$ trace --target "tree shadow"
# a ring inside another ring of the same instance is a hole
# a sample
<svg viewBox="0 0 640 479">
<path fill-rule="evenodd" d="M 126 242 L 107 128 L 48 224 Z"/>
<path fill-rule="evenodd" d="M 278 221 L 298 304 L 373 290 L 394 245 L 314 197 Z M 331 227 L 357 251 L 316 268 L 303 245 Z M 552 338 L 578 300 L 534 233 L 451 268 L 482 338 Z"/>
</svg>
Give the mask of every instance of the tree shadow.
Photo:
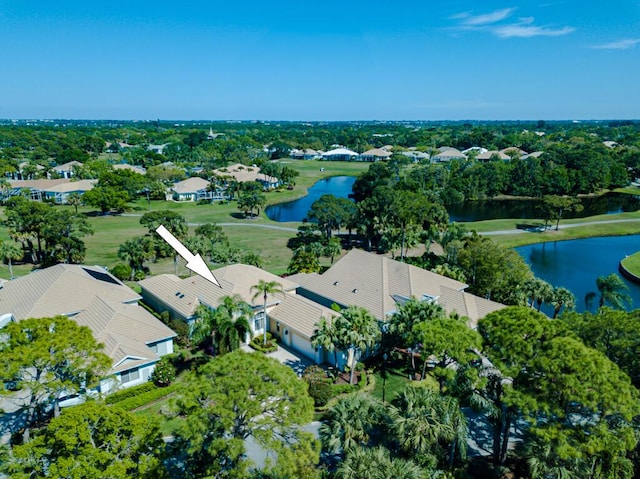
<svg viewBox="0 0 640 479">
<path fill-rule="evenodd" d="M 536 222 L 538 223 L 517 223 L 516 225 L 516 229 L 522 230 L 530 232 L 544 232 L 546 229 L 545 224 L 540 222 Z"/>
</svg>

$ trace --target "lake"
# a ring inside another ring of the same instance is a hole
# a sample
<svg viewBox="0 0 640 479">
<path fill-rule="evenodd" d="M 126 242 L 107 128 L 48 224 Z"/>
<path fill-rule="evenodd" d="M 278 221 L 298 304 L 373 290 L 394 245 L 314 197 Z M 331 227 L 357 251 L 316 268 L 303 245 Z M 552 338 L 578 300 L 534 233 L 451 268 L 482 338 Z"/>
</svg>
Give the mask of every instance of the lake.
<svg viewBox="0 0 640 479">
<path fill-rule="evenodd" d="M 538 201 L 534 200 L 518 200 L 488 200 L 474 201 L 453 205 L 448 205 L 447 208 L 451 221 L 464 222 L 509 218 L 520 219 L 534 219 L 540 216 L 536 208 Z M 311 205 L 323 194 L 332 194 L 338 197 L 348 197 L 352 192 L 352 187 L 357 177 L 349 176 L 336 176 L 323 179 L 315 183 L 308 191 L 307 195 L 296 200 L 269 206 L 266 210 L 266 215 L 272 220 L 282 222 L 298 222 L 304 220 Z M 608 193 L 600 196 L 582 198 L 583 211 L 576 213 L 566 213 L 563 218 L 578 218 L 604 214 L 614 214 L 624 212 L 640 210 L 640 197 L 619 193 Z"/>
<path fill-rule="evenodd" d="M 576 310 L 581 312 L 586 310 L 584 298 L 586 294 L 593 291 L 597 293 L 596 278 L 618 272 L 618 265 L 621 259 L 640 250 L 640 235 L 629 235 L 631 236 L 602 237 L 542 243 L 515 248 L 530 266 L 536 276 L 550 283 L 555 287 L 562 286 L 570 290 L 576 296 Z M 629 293 L 633 300 L 632 309 L 640 309 L 640 286 L 622 278 L 629 287 Z M 596 298 L 594 306 L 598 307 Z"/>
<path fill-rule="evenodd" d="M 356 179 L 354 176 L 335 176 L 320 180 L 308 189 L 308 194 L 299 199 L 283 203 L 272 205 L 266 208 L 265 213 L 272 220 L 282 222 L 299 222 L 304 220 L 312 204 L 324 194 L 332 194 L 337 197 L 347 198 L 352 192 L 352 187 Z"/>
<path fill-rule="evenodd" d="M 496 219 L 532 219 L 539 218 L 540 214 L 536 207 L 539 202 L 535 200 L 517 200 L 484 200 L 465 202 L 460 204 L 448 205 L 447 208 L 451 221 L 466 222 Z M 640 197 L 621 193 L 610 193 L 599 196 L 581 198 L 583 210 L 576 213 L 566 213 L 562 218 L 580 218 L 605 214 L 613 214 L 640 210 Z"/>
</svg>

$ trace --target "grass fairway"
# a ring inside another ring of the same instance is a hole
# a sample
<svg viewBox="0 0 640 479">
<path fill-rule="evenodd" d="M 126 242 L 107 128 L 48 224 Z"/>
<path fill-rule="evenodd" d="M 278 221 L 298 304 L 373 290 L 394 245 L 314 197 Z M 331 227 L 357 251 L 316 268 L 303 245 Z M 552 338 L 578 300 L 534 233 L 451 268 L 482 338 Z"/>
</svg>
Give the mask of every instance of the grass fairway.
<svg viewBox="0 0 640 479">
<path fill-rule="evenodd" d="M 562 220 L 560 224 L 560 230 L 550 229 L 543 232 L 530 232 L 516 229 L 518 224 L 543 224 L 539 219 L 503 219 L 464 223 L 469 230 L 475 230 L 480 234 L 495 231 L 504 231 L 513 230 L 514 234 L 502 234 L 489 236 L 494 240 L 508 247 L 514 247 L 543 242 L 577 239 L 600 236 L 612 236 L 636 234 L 640 234 L 640 211 L 609 215 L 600 215 L 586 218 L 582 218 Z M 598 224 L 598 222 L 620 221 L 624 222 L 602 223 Z M 562 225 L 578 225 L 566 228 Z"/>
<path fill-rule="evenodd" d="M 288 239 L 296 235 L 294 230 L 302 223 L 280 223 L 268 219 L 263 211 L 255 218 L 245 218 L 238 210 L 236 201 L 199 205 L 192 202 L 151 201 L 150 206 L 143 197 L 130 205 L 130 210 L 122 215 L 96 215 L 92 208 L 82 207 L 78 211 L 88 215 L 88 220 L 94 230 L 94 235 L 85 236 L 86 254 L 84 263 L 112 267 L 120 261 L 117 255 L 119 246 L 127 240 L 145 235 L 146 231 L 139 223 L 140 217 L 149 210 L 159 210 L 168 209 L 182 214 L 190 224 L 215 223 L 224 224 L 223 228 L 233 245 L 247 251 L 255 252 L 263 258 L 265 269 L 276 274 L 284 274 L 293 253 L 286 247 Z M 360 162 L 350 162 L 304 161 L 283 159 L 279 161 L 300 172 L 293 190 L 273 191 L 265 193 L 267 205 L 289 201 L 306 195 L 309 187 L 322 178 L 346 175 L 355 176 L 368 169 L 370 163 Z M 155 263 L 148 264 L 152 274 L 173 273 L 175 268 L 171 259 L 162 259 Z M 30 264 L 15 264 L 14 275 L 19 276 L 27 274 L 35 268 Z M 7 226 L 0 224 L 0 241 L 9 239 Z M 0 278 L 9 278 L 8 266 L 0 262 Z M 181 260 L 179 264 L 179 274 L 189 274 Z M 244 224 L 273 226 L 273 229 L 249 226 Z M 321 264 L 328 265 L 328 260 L 321 258 Z M 0 218 L 4 220 L 4 211 L 0 209 Z M 72 208 L 65 206 L 57 206 L 57 208 Z M 210 265 L 214 268 L 221 265 Z"/>
<path fill-rule="evenodd" d="M 640 278 L 640 251 L 634 254 L 627 257 L 622 260 L 622 264 L 625 269 L 632 274 Z"/>
</svg>

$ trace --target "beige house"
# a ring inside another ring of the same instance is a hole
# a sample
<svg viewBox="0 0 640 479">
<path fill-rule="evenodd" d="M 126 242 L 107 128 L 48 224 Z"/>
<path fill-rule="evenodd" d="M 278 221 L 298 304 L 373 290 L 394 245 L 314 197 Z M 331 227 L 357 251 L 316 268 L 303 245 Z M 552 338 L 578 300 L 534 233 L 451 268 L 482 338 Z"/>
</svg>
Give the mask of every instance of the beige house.
<svg viewBox="0 0 640 479">
<path fill-rule="evenodd" d="M 476 159 L 480 161 L 488 161 L 496 159 L 498 160 L 507 161 L 512 158 L 502 151 L 492 150 L 481 153 L 476 156 Z"/>
<path fill-rule="evenodd" d="M 334 304 L 343 308 L 353 305 L 364 307 L 382 323 L 412 296 L 420 300 L 437 302 L 448 312 L 467 317 L 469 326 L 475 328 L 478 320 L 493 311 L 501 309 L 504 305 L 478 297 L 466 292 L 467 285 L 449 278 L 383 256 L 353 249 L 323 274 L 298 274 L 283 279 L 253 266 L 235 264 L 213 271 L 220 284 L 220 289 L 197 275 L 182 280 L 173 275 L 158 275 L 139 282 L 144 302 L 158 312 L 168 311 L 172 317 L 189 322 L 195 320 L 198 306 L 202 305 L 214 309 L 220 304 L 223 297 L 237 294 L 254 309 L 250 336 L 263 334 L 262 298 L 253 299 L 252 286 L 260 280 L 280 282 L 285 293 L 269 296 L 267 302 L 268 330 L 285 344 L 318 363 L 332 360 L 333 356 L 311 346 L 311 339 L 320 320 L 324 318 L 330 321 L 339 314 L 331 308 Z"/>
<path fill-rule="evenodd" d="M 10 187 L 7 193 L 7 197 L 22 195 L 27 189 L 29 198 L 36 201 L 49 200 L 59 204 L 66 204 L 70 194 L 76 193 L 81 195 L 90 190 L 94 187 L 98 180 L 92 179 L 73 181 L 67 178 L 62 178 L 58 179 L 46 179 L 9 181 Z"/>
<path fill-rule="evenodd" d="M 102 268 L 94 266 L 59 264 L 4 283 L 0 288 L 0 329 L 11 321 L 18 321 L 28 318 L 50 317 L 64 315 L 91 329 L 95 338 L 105 346 L 104 351 L 112 359 L 113 364 L 108 377 L 100 382 L 100 392 L 107 392 L 120 387 L 127 387 L 147 382 L 160 357 L 173 352 L 173 339 L 177 334 L 137 304 L 140 296 Z"/>
<path fill-rule="evenodd" d="M 171 187 L 171 198 L 176 201 L 192 201 L 223 199 L 223 196 L 221 192 L 210 189 L 210 183 L 208 180 L 198 177 L 192 177 L 176 183 Z"/>
<path fill-rule="evenodd" d="M 363 152 L 360 156 L 360 161 L 367 161 L 371 162 L 389 159 L 392 155 L 392 152 L 386 149 L 375 148 Z"/>
<path fill-rule="evenodd" d="M 256 181 L 262 184 L 263 188 L 270 189 L 277 188 L 280 184 L 279 178 L 269 177 L 261 173 L 258 166 L 249 166 L 238 163 L 232 165 L 214 170 L 213 171 L 216 176 L 222 179 L 232 179 L 240 183 L 245 182 L 251 182 Z"/>
<path fill-rule="evenodd" d="M 316 323 L 322 318 L 330 319 L 338 314 L 329 308 L 296 294 L 297 284 L 285 278 L 279 277 L 254 266 L 239 264 L 234 264 L 212 271 L 222 287 L 216 287 L 198 275 L 183 279 L 169 273 L 148 278 L 139 282 L 144 302 L 159 313 L 166 311 L 175 319 L 183 320 L 189 323 L 197 319 L 197 308 L 201 305 L 214 309 L 219 306 L 223 297 L 237 295 L 253 308 L 254 315 L 250 322 L 250 335 L 245 341 L 264 332 L 264 318 L 262 314 L 263 300 L 261 296 L 253 299 L 255 292 L 250 289 L 262 279 L 267 282 L 276 281 L 282 285 L 283 294 L 269 295 L 267 299 L 267 312 L 269 319 L 268 331 L 278 337 L 282 343 L 297 350 L 316 362 L 322 362 L 319 353 L 311 345 L 310 340 L 316 328 Z"/>
<path fill-rule="evenodd" d="M 124 164 L 117 164 L 113 165 L 113 169 L 116 170 L 129 170 L 139 174 L 144 175 L 146 174 L 146 169 L 143 167 L 134 165 L 126 164 L 122 163 Z"/>
<path fill-rule="evenodd" d="M 436 162 L 447 162 L 458 159 L 459 160 L 463 160 L 467 158 L 462 152 L 455 148 L 449 147 L 439 147 L 439 152 L 431 157 L 431 161 Z"/>
<path fill-rule="evenodd" d="M 52 169 L 62 178 L 70 178 L 73 176 L 74 168 L 84 166 L 81 162 L 76 161 L 72 161 L 55 167 Z"/>
</svg>

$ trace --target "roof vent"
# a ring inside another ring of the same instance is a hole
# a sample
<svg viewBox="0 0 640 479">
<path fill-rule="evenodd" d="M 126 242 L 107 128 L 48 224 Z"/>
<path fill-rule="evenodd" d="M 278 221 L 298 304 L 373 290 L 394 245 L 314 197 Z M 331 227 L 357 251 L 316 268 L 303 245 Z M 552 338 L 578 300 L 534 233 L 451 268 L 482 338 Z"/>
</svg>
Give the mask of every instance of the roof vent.
<svg viewBox="0 0 640 479">
<path fill-rule="evenodd" d="M 180 296 L 181 293 L 179 291 L 175 293 L 175 296 Z"/>
<path fill-rule="evenodd" d="M 339 285 L 339 281 L 336 281 L 332 284 L 335 286 Z"/>
<path fill-rule="evenodd" d="M 353 288 L 352 293 L 357 293 L 358 291 L 358 289 L 354 289 Z"/>
</svg>

